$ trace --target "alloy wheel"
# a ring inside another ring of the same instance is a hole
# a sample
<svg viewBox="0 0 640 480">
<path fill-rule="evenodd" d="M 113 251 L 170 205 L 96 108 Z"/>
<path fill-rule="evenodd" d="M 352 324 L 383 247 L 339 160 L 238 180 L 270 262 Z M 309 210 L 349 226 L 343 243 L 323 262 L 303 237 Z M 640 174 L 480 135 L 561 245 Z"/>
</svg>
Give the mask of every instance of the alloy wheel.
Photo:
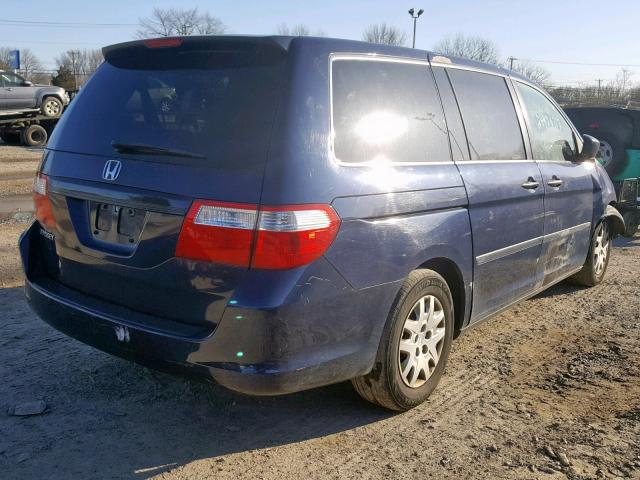
<svg viewBox="0 0 640 480">
<path fill-rule="evenodd" d="M 426 295 L 418 300 L 414 305 L 404 323 L 398 350 L 398 364 L 403 382 L 410 388 L 418 388 L 425 384 L 433 373 L 440 359 L 444 343 L 446 327 L 445 312 L 439 300 L 434 295 Z"/>
<path fill-rule="evenodd" d="M 60 105 L 57 101 L 53 100 L 48 100 L 45 104 L 45 111 L 48 116 L 57 116 L 60 112 Z"/>
<path fill-rule="evenodd" d="M 608 253 L 609 255 L 609 242 L 610 242 L 608 226 L 606 222 L 602 222 L 596 235 L 593 256 L 594 254 L 594 261 L 593 261 L 595 273 L 599 277 L 605 269 Z"/>
</svg>

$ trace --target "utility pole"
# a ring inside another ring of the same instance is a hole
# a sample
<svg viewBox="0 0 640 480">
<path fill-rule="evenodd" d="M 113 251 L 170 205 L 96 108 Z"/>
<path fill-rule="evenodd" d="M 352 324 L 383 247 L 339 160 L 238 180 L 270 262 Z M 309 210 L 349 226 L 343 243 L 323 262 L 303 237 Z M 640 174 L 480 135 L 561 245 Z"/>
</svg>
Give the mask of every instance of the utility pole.
<svg viewBox="0 0 640 480">
<path fill-rule="evenodd" d="M 414 7 L 407 11 L 413 20 L 413 35 L 412 48 L 415 48 L 416 31 L 416 27 L 417 19 L 424 13 L 424 9 L 420 9 L 416 13 Z"/>
<path fill-rule="evenodd" d="M 519 59 L 517 58 L 512 56 L 508 57 L 508 58 L 510 65 L 510 70 L 513 70 L 514 62 Z"/>
<path fill-rule="evenodd" d="M 601 85 L 602 79 L 596 79 L 597 83 L 598 83 L 597 96 L 599 99 L 601 92 Z"/>
</svg>

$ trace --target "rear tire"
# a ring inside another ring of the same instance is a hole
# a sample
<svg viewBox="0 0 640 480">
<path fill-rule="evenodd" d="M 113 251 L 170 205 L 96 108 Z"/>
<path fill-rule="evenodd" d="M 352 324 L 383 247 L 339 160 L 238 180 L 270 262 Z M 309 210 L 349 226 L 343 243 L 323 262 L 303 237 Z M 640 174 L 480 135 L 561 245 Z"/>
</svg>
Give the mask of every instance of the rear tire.
<svg viewBox="0 0 640 480">
<path fill-rule="evenodd" d="M 24 128 L 22 132 L 22 143 L 27 146 L 34 147 L 41 147 L 46 145 L 48 137 L 47 131 L 41 126 L 36 124 L 34 124 Z"/>
<path fill-rule="evenodd" d="M 358 394 L 368 401 L 391 410 L 406 411 L 425 401 L 438 384 L 446 365 L 453 337 L 454 315 L 452 296 L 446 281 L 436 272 L 429 270 L 416 270 L 409 275 L 401 289 L 391 310 L 381 341 L 375 366 L 369 374 L 352 380 L 353 385 Z"/>
<path fill-rule="evenodd" d="M 595 286 L 601 283 L 605 275 L 609 261 L 611 250 L 611 229 L 607 220 L 602 220 L 596 227 L 592 234 L 591 241 L 587 258 L 583 266 L 582 270 L 568 279 L 569 282 L 574 284 L 591 287 Z"/>
<path fill-rule="evenodd" d="M 49 96 L 44 98 L 42 102 L 41 110 L 42 114 L 48 117 L 52 118 L 59 117 L 62 113 L 63 109 L 63 105 L 61 100 L 56 97 Z"/>
</svg>

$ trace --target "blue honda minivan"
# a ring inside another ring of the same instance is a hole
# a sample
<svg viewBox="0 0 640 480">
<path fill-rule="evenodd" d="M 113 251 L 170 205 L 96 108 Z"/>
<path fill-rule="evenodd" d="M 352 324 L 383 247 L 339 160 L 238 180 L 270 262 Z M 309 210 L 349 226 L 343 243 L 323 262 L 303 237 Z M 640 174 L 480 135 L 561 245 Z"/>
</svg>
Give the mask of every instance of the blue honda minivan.
<svg viewBox="0 0 640 480">
<path fill-rule="evenodd" d="M 405 410 L 418 405 L 432 392 L 443 373 L 453 338 L 465 330 L 562 280 L 593 286 L 602 281 L 608 263 L 612 237 L 624 230 L 610 179 L 594 159 L 600 144 L 590 136 L 581 137 L 562 111 L 544 91 L 521 76 L 500 68 L 411 49 L 332 39 L 279 37 L 203 36 L 135 41 L 104 48 L 105 62 L 73 101 L 54 132 L 33 185 L 37 220 L 20 238 L 28 302 L 45 321 L 66 334 L 102 350 L 150 366 L 191 374 L 248 394 L 274 395 L 350 380 L 363 398 L 390 409 Z"/>
</svg>

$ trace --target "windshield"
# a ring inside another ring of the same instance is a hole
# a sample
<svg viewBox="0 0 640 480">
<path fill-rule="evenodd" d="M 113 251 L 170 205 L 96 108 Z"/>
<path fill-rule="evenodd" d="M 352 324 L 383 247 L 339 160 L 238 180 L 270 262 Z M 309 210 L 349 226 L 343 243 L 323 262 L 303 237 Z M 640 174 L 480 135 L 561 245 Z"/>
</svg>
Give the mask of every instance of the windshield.
<svg viewBox="0 0 640 480">
<path fill-rule="evenodd" d="M 101 67 L 72 103 L 55 132 L 48 148 L 74 152 L 115 156 L 112 143 L 141 145 L 194 153 L 194 158 L 203 157 L 210 162 L 262 161 L 265 156 L 281 83 L 283 55 L 265 54 L 254 51 L 232 51 L 227 50 L 173 51 L 151 51 L 144 55 L 121 56 Z"/>
</svg>

